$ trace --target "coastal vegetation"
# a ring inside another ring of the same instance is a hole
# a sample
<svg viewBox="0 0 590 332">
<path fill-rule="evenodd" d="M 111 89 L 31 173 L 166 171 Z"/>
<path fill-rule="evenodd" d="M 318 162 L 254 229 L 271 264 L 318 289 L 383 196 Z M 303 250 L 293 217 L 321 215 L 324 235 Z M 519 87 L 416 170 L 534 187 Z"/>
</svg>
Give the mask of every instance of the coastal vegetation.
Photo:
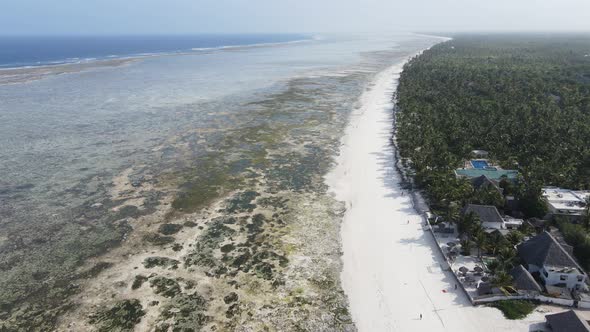
<svg viewBox="0 0 590 332">
<path fill-rule="evenodd" d="M 575 257 L 579 260 L 580 264 L 587 269 L 590 267 L 590 237 L 588 233 L 588 229 L 583 226 L 579 224 L 573 224 L 566 221 L 562 220 L 557 222 L 557 225 L 564 237 L 567 243 L 574 247 L 574 253 Z"/>
<path fill-rule="evenodd" d="M 523 225 L 518 233 L 504 237 L 499 234 L 484 234 L 479 223 L 472 216 L 460 214 L 461 207 L 470 203 L 496 206 L 502 213 L 513 209 L 507 205 L 507 197 L 513 197 L 523 218 L 545 217 L 546 206 L 541 197 L 541 187 L 550 186 L 584 190 L 590 189 L 590 81 L 590 37 L 586 35 L 460 35 L 449 41 L 437 45 L 409 61 L 401 75 L 397 95 L 399 112 L 396 113 L 397 142 L 403 165 L 410 166 L 414 173 L 415 184 L 425 191 L 434 212 L 457 224 L 460 233 L 468 235 L 462 244 L 478 250 L 505 256 L 491 266 L 502 276 L 515 264 L 515 253 L 510 251 L 526 235 L 533 230 Z M 453 170 L 463 167 L 464 161 L 469 159 L 473 150 L 489 150 L 491 162 L 503 168 L 518 170 L 519 175 L 514 183 L 504 178 L 499 181 L 498 188 L 475 189 L 468 180 L 456 177 Z M 590 268 L 590 243 L 587 226 L 558 222 L 566 240 L 574 246 L 574 253 L 584 267 Z M 503 277 L 496 280 L 498 284 L 504 283 Z"/>
<path fill-rule="evenodd" d="M 520 202 L 522 210 L 530 217 L 544 215 L 545 209 L 539 199 L 541 186 L 552 185 L 575 189 L 590 189 L 590 36 L 501 35 L 458 36 L 452 40 L 435 46 L 409 62 L 402 72 L 398 89 L 397 140 L 402 157 L 407 159 L 416 173 L 415 179 L 439 207 L 446 208 L 453 202 L 466 202 L 475 195 L 454 179 L 453 173 L 475 148 L 491 151 L 491 156 L 500 166 L 518 169 L 521 176 L 516 186 L 511 189 Z"/>
<path fill-rule="evenodd" d="M 530 301 L 516 300 L 508 300 L 504 301 L 499 301 L 489 305 L 500 310 L 504 315 L 508 319 L 515 320 L 524 318 L 530 314 L 537 306 L 536 304 Z"/>
</svg>

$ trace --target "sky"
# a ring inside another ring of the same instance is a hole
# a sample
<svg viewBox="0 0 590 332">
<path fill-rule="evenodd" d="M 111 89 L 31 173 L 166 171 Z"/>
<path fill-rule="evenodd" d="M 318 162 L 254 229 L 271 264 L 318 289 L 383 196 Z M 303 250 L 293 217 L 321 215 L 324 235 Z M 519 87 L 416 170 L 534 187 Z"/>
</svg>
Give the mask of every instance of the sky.
<svg viewBox="0 0 590 332">
<path fill-rule="evenodd" d="M 187 34 L 210 33 L 264 33 L 381 32 L 403 31 L 424 32 L 487 31 L 590 31 L 590 0 L 0 0 L 0 35 L 38 35 L 89 34 L 93 35 L 116 34 Z"/>
</svg>

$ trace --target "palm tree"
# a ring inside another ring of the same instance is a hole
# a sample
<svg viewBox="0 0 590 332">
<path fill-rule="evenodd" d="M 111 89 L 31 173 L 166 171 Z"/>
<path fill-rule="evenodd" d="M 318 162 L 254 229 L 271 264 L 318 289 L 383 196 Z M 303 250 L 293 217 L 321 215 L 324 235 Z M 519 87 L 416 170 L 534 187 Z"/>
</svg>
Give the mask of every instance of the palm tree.
<svg viewBox="0 0 590 332">
<path fill-rule="evenodd" d="M 449 222 L 456 222 L 460 217 L 459 208 L 457 204 L 450 203 L 446 210 L 445 216 L 445 220 Z"/>
<path fill-rule="evenodd" d="M 458 230 L 460 234 L 465 234 L 469 236 L 470 238 L 474 234 L 480 224 L 478 220 L 478 217 L 472 212 L 468 213 L 463 214 L 459 220 L 458 226 Z"/>
<path fill-rule="evenodd" d="M 471 198 L 472 203 L 479 204 L 489 205 L 493 205 L 497 207 L 501 207 L 504 206 L 504 198 L 495 188 L 491 187 L 482 188 L 475 190 Z"/>
<path fill-rule="evenodd" d="M 498 231 L 496 231 L 492 233 L 491 232 L 488 243 L 493 255 L 496 255 L 496 253 L 504 244 L 505 239 L 502 234 Z"/>
<path fill-rule="evenodd" d="M 529 223 L 524 223 L 518 228 L 519 234 L 520 232 L 523 236 L 526 235 L 531 235 L 534 231 L 534 227 Z"/>
<path fill-rule="evenodd" d="M 481 250 L 485 247 L 487 240 L 485 232 L 481 231 L 483 230 L 478 230 L 478 232 L 474 235 L 473 239 L 478 251 L 478 256 L 480 259 L 481 255 Z"/>
<path fill-rule="evenodd" d="M 471 243 L 469 240 L 465 239 L 463 241 L 462 239 L 460 243 L 461 245 L 461 251 L 463 255 L 470 255 L 471 249 Z"/>
<path fill-rule="evenodd" d="M 504 271 L 499 271 L 499 272 L 495 274 L 494 278 L 492 280 L 492 284 L 497 287 L 503 287 L 510 286 L 512 283 L 512 278 L 509 274 Z"/>
<path fill-rule="evenodd" d="M 498 260 L 492 260 L 492 261 L 486 264 L 486 266 L 490 271 L 493 275 L 494 274 L 498 271 L 501 270 L 502 267 Z"/>
<path fill-rule="evenodd" d="M 521 232 L 517 231 L 512 231 L 514 232 L 510 232 L 506 237 L 507 239 L 511 244 L 515 246 L 517 245 L 523 240 L 524 236 Z"/>
<path fill-rule="evenodd" d="M 501 265 L 503 270 L 506 271 L 510 269 L 514 266 L 514 262 L 516 255 L 516 251 L 514 248 L 508 247 L 503 247 L 499 249 L 498 254 L 498 260 Z"/>
</svg>

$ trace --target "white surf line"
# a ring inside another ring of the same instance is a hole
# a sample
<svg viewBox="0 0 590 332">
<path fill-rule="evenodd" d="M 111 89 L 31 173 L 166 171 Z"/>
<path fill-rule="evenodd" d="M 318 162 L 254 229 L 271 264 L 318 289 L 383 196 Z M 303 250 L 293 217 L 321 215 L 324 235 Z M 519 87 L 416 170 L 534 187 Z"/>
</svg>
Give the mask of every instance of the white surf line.
<svg viewBox="0 0 590 332">
<path fill-rule="evenodd" d="M 392 98 L 404 61 L 377 74 L 372 85 L 364 92 L 360 100 L 361 107 L 353 112 L 345 133 L 335 169 L 326 176 L 326 181 L 337 199 L 346 203 L 347 210 L 344 217 L 341 229 L 343 257 L 342 286 L 348 297 L 352 317 L 359 331 L 364 332 L 393 331 L 494 331 L 527 331 L 530 323 L 543 321 L 543 316 L 537 312 L 522 321 L 507 321 L 497 309 L 482 307 L 473 307 L 461 291 L 452 289 L 455 282 L 451 273 L 440 269 L 443 259 L 435 248 L 435 244 L 430 234 L 421 229 L 421 217 L 413 208 L 410 195 L 403 195 L 399 184 L 400 180 L 394 166 L 394 151 L 390 143 L 393 105 Z"/>
</svg>

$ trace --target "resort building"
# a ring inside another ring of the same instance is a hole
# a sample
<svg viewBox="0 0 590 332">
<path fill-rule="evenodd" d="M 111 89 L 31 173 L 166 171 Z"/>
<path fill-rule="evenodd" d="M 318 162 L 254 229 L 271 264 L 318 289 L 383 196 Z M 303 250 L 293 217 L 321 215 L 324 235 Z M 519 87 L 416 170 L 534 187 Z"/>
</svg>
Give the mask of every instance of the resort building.
<svg viewBox="0 0 590 332">
<path fill-rule="evenodd" d="M 493 180 L 489 178 L 485 175 L 481 175 L 481 176 L 474 178 L 471 179 L 471 183 L 475 190 L 487 190 L 491 189 L 496 190 L 499 194 L 503 195 L 503 189 L 499 186 L 499 182 Z"/>
<path fill-rule="evenodd" d="M 549 286 L 564 287 L 570 290 L 575 289 L 586 289 L 587 287 L 585 283 L 587 275 L 572 256 L 572 247 L 564 244 L 560 244 L 549 232 L 544 232 L 517 246 L 518 254 L 528 271 L 532 274 L 538 273 L 545 285 Z"/>
<path fill-rule="evenodd" d="M 536 281 L 532 275 L 522 265 L 518 265 L 509 272 L 513 279 L 513 285 L 519 292 L 531 295 L 536 295 L 542 293 L 542 288 Z"/>
<path fill-rule="evenodd" d="M 471 179 L 479 177 L 483 175 L 492 180 L 499 182 L 504 178 L 509 181 L 516 182 L 518 175 L 518 171 L 514 170 L 508 170 L 500 169 L 496 167 L 490 167 L 486 168 L 463 168 L 455 170 L 455 176 L 458 178 L 466 178 Z"/>
<path fill-rule="evenodd" d="M 509 216 L 505 216 L 507 217 L 504 217 L 504 225 L 506 229 L 513 230 L 517 230 L 524 222 L 524 220 L 522 219 L 514 218 Z"/>
<path fill-rule="evenodd" d="M 455 177 L 460 178 L 475 179 L 483 176 L 489 180 L 496 183 L 496 186 L 503 178 L 512 182 L 516 182 L 518 175 L 518 171 L 514 170 L 505 170 L 498 166 L 492 165 L 490 161 L 486 159 L 473 159 L 465 162 L 464 167 L 455 170 Z"/>
<path fill-rule="evenodd" d="M 573 310 L 569 310 L 561 313 L 547 315 L 545 316 L 546 320 L 546 324 L 550 331 L 555 332 L 590 332 L 590 326 L 586 320 Z"/>
<path fill-rule="evenodd" d="M 471 151 L 471 155 L 475 158 L 488 158 L 489 154 L 489 152 L 484 150 L 476 149 Z"/>
<path fill-rule="evenodd" d="M 542 196 L 546 203 L 548 210 L 548 217 L 555 216 L 564 216 L 576 218 L 580 217 L 585 213 L 586 205 L 586 200 L 590 195 L 590 191 L 577 191 L 553 187 L 546 187 L 542 189 Z"/>
<path fill-rule="evenodd" d="M 482 227 L 486 230 L 502 230 L 506 229 L 505 225 L 504 220 L 495 206 L 468 204 L 463 211 L 464 214 L 473 213 L 478 217 L 482 224 Z"/>
</svg>

